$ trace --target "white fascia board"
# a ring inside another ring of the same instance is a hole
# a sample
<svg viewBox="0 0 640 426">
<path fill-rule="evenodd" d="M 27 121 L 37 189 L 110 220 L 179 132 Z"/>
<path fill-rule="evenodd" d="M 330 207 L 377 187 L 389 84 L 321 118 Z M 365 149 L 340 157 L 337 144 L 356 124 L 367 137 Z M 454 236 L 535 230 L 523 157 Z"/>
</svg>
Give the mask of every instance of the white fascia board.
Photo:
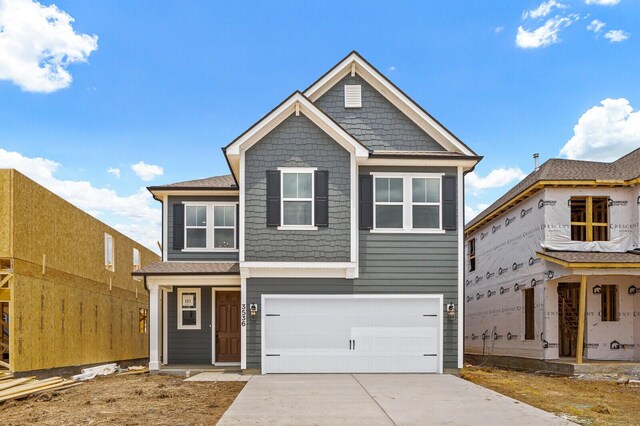
<svg viewBox="0 0 640 426">
<path fill-rule="evenodd" d="M 250 278 L 268 277 L 277 278 L 341 278 L 352 279 L 357 276 L 357 267 L 355 262 L 241 262 L 240 267 L 241 276 L 243 279 Z"/>
<path fill-rule="evenodd" d="M 462 166 L 464 171 L 471 170 L 478 162 L 478 160 L 468 159 L 435 159 L 413 158 L 381 158 L 371 157 L 359 163 L 362 166 L 409 166 L 432 167 L 455 167 Z"/>
<path fill-rule="evenodd" d="M 352 64 L 356 63 L 356 72 L 366 81 L 377 90 L 388 100 L 403 112 L 409 118 L 448 150 L 463 153 L 467 155 L 476 155 L 458 141 L 451 133 L 426 113 L 417 105 L 359 57 L 357 54 L 353 53 L 346 58 L 328 74 L 305 92 L 305 96 L 314 102 L 346 75 L 351 71 Z"/>
<path fill-rule="evenodd" d="M 228 157 L 240 156 L 240 152 L 247 150 L 261 139 L 292 114 L 296 113 L 296 109 L 301 112 L 342 146 L 349 152 L 355 152 L 356 156 L 364 158 L 368 157 L 369 151 L 359 143 L 348 133 L 334 122 L 324 113 L 300 93 L 296 93 L 274 111 L 264 118 L 253 128 L 243 135 L 227 148 L 226 153 Z"/>
<path fill-rule="evenodd" d="M 241 285 L 241 280 L 239 275 L 228 276 L 208 275 L 165 275 L 161 276 L 147 276 L 147 284 L 149 288 L 160 287 L 166 287 L 170 286 L 174 287 L 203 286 L 231 286 L 235 287 Z"/>
</svg>

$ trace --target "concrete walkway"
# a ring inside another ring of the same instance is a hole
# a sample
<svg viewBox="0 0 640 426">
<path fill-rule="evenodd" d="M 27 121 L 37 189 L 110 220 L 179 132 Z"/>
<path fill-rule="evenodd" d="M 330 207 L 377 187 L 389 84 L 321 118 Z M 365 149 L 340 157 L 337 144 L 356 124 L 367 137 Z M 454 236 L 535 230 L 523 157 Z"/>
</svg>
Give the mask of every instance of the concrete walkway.
<svg viewBox="0 0 640 426">
<path fill-rule="evenodd" d="M 446 425 L 472 425 L 483 424 L 495 426 L 502 425 L 572 425 L 573 423 L 464 380 L 450 375 L 402 374 L 385 374 L 323 375 L 275 375 L 253 376 L 221 419 L 219 425 L 253 424 L 296 425 Z"/>
</svg>

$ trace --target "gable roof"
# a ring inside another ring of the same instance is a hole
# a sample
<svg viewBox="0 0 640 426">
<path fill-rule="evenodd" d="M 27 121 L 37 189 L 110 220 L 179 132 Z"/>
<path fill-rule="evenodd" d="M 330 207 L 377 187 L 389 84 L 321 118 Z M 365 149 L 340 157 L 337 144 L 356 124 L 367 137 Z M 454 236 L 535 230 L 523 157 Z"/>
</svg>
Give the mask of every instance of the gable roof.
<svg viewBox="0 0 640 426">
<path fill-rule="evenodd" d="M 449 151 L 453 151 L 470 156 L 477 156 L 477 154 L 399 88 L 354 50 L 304 91 L 305 96 L 314 102 L 349 73 L 358 74 L 423 130 Z"/>
<path fill-rule="evenodd" d="M 162 190 L 191 190 L 195 189 L 218 190 L 230 190 L 239 189 L 232 175 L 228 174 L 229 175 L 216 176 L 200 179 L 186 181 L 148 187 L 147 189 L 151 191 Z"/>
<path fill-rule="evenodd" d="M 501 214 L 500 207 L 504 206 L 537 184 L 544 185 L 545 182 L 553 182 L 559 184 L 579 181 L 584 184 L 617 185 L 625 185 L 640 178 L 640 148 L 610 163 L 589 161 L 560 159 L 550 159 L 541 165 L 538 170 L 531 173 L 478 215 L 466 225 L 466 232 L 470 232 L 479 225 L 493 217 L 494 212 Z"/>
</svg>

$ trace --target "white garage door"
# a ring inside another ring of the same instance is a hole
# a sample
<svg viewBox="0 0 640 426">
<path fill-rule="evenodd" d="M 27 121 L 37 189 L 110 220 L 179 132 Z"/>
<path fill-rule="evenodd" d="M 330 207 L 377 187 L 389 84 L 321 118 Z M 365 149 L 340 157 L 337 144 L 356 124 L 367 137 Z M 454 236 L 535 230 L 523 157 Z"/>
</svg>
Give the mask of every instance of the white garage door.
<svg viewBox="0 0 640 426">
<path fill-rule="evenodd" d="M 442 295 L 262 295 L 262 373 L 340 373 L 363 372 L 442 372 Z"/>
</svg>

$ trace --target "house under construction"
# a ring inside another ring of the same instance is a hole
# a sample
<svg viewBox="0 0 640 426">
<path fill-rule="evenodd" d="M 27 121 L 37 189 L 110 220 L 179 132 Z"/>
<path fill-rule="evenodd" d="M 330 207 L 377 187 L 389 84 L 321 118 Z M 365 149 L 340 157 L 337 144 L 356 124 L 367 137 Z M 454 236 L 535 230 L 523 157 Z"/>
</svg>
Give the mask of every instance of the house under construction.
<svg viewBox="0 0 640 426">
<path fill-rule="evenodd" d="M 131 272 L 145 265 L 160 260 L 156 254 L 86 213 L 14 170 L 6 169 L 0 171 L 0 325 L 3 334 L 0 343 L 0 367 L 19 372 L 133 359 L 146 358 L 148 349 L 147 320 L 148 296 L 142 281 L 132 278 Z"/>
</svg>

